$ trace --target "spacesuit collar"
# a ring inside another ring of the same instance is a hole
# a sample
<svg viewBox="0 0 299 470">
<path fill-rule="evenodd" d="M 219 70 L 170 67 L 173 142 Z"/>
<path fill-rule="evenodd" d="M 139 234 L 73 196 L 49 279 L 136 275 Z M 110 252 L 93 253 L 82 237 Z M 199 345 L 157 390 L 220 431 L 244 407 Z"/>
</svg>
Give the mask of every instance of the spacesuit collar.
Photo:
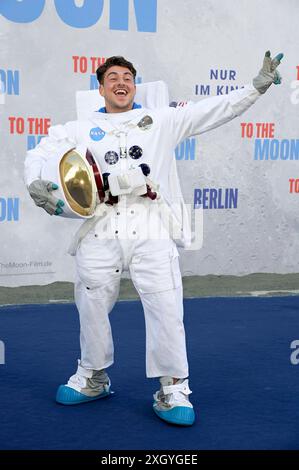
<svg viewBox="0 0 299 470">
<path fill-rule="evenodd" d="M 103 112 L 95 111 L 91 117 L 91 120 L 95 122 L 102 122 L 101 126 L 105 131 L 112 126 L 112 128 L 115 124 L 120 125 L 136 120 L 140 115 L 144 113 L 144 109 L 141 107 L 139 107 L 125 112 L 115 113 L 107 113 Z"/>
<path fill-rule="evenodd" d="M 134 102 L 133 105 L 132 110 L 142 108 L 142 106 L 141 105 Z M 98 112 L 102 113 L 106 113 L 107 115 L 107 112 L 106 107 L 103 107 L 99 109 Z M 131 110 L 129 111 L 128 112 L 132 111 Z"/>
</svg>

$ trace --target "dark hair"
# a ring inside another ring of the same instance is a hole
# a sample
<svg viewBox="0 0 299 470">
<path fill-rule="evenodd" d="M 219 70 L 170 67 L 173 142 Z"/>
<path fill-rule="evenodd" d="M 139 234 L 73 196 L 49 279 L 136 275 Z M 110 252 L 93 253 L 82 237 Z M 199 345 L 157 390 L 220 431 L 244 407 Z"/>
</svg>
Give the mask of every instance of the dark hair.
<svg viewBox="0 0 299 470">
<path fill-rule="evenodd" d="M 97 80 L 98 80 L 100 84 L 103 84 L 104 76 L 105 73 L 110 67 L 115 66 L 119 66 L 128 68 L 132 73 L 135 80 L 136 74 L 136 70 L 131 62 L 127 61 L 124 57 L 120 56 L 112 56 L 107 59 L 104 64 L 103 64 L 97 68 L 96 72 L 97 76 Z"/>
</svg>

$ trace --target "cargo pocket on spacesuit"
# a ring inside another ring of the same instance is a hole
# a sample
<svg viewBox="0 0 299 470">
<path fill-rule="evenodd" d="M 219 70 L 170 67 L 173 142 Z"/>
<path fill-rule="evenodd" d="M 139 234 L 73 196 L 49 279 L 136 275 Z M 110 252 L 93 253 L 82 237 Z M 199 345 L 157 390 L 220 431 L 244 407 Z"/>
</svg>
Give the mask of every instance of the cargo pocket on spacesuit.
<svg viewBox="0 0 299 470">
<path fill-rule="evenodd" d="M 99 299 L 103 298 L 103 291 L 102 287 L 90 287 L 83 285 L 83 287 L 86 291 L 86 293 L 90 299 Z"/>
<path fill-rule="evenodd" d="M 140 294 L 147 294 L 161 292 L 174 289 L 181 286 L 181 276 L 179 264 L 179 255 L 175 246 L 171 251 L 161 252 L 150 254 L 139 255 L 133 256 L 130 268 L 131 278 L 137 290 Z"/>
<path fill-rule="evenodd" d="M 78 292 L 85 293 L 90 300 L 109 301 L 112 299 L 117 299 L 119 291 L 119 279 L 113 279 L 109 284 L 101 285 L 90 285 L 92 284 L 87 285 L 80 279 L 77 285 L 76 290 Z"/>
<path fill-rule="evenodd" d="M 95 281 L 91 279 L 81 275 L 79 277 L 81 286 L 86 292 L 89 298 L 94 299 L 103 299 L 109 296 L 113 295 L 114 292 L 118 291 L 120 282 L 120 275 L 116 277 L 117 276 L 107 276 L 99 281 L 98 279 Z"/>
<path fill-rule="evenodd" d="M 102 298 L 106 296 L 107 292 L 117 289 L 121 275 L 121 266 L 118 260 L 118 256 L 106 249 L 106 241 L 98 242 L 92 230 L 81 242 L 77 250 L 75 261 L 77 277 L 86 290 L 90 298 Z"/>
</svg>

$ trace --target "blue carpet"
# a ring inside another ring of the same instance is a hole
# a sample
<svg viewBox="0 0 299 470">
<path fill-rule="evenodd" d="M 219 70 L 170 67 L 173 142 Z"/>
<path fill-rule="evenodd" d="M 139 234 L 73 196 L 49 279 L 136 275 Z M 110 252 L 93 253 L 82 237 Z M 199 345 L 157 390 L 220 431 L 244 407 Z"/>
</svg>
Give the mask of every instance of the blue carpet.
<svg viewBox="0 0 299 470">
<path fill-rule="evenodd" d="M 6 365 L 0 365 L 0 449 L 249 449 L 299 449 L 298 436 L 299 408 L 299 367 L 290 363 L 290 343 L 299 337 L 299 297 L 275 297 L 271 298 L 238 298 L 190 299 L 185 301 L 185 319 L 190 367 L 191 396 L 197 415 L 197 423 L 191 428 L 174 427 L 159 420 L 152 411 L 152 395 L 158 387 L 156 380 L 145 378 L 145 341 L 143 316 L 140 302 L 119 302 L 111 315 L 115 346 L 115 363 L 109 371 L 115 393 L 113 397 L 73 407 L 58 406 L 54 400 L 57 386 L 65 381 L 75 371 L 79 350 L 78 339 L 79 323 L 74 305 L 34 305 L 0 308 L 0 338 L 6 346 Z"/>
</svg>

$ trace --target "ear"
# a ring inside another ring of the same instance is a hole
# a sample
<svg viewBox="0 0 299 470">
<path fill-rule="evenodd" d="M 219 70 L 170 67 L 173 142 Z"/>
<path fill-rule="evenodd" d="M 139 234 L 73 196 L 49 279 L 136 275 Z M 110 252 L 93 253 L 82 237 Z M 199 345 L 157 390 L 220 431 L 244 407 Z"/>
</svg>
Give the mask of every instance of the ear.
<svg viewBox="0 0 299 470">
<path fill-rule="evenodd" d="M 102 97 L 104 97 L 105 96 L 104 87 L 101 83 L 99 87 L 99 92 Z"/>
</svg>

